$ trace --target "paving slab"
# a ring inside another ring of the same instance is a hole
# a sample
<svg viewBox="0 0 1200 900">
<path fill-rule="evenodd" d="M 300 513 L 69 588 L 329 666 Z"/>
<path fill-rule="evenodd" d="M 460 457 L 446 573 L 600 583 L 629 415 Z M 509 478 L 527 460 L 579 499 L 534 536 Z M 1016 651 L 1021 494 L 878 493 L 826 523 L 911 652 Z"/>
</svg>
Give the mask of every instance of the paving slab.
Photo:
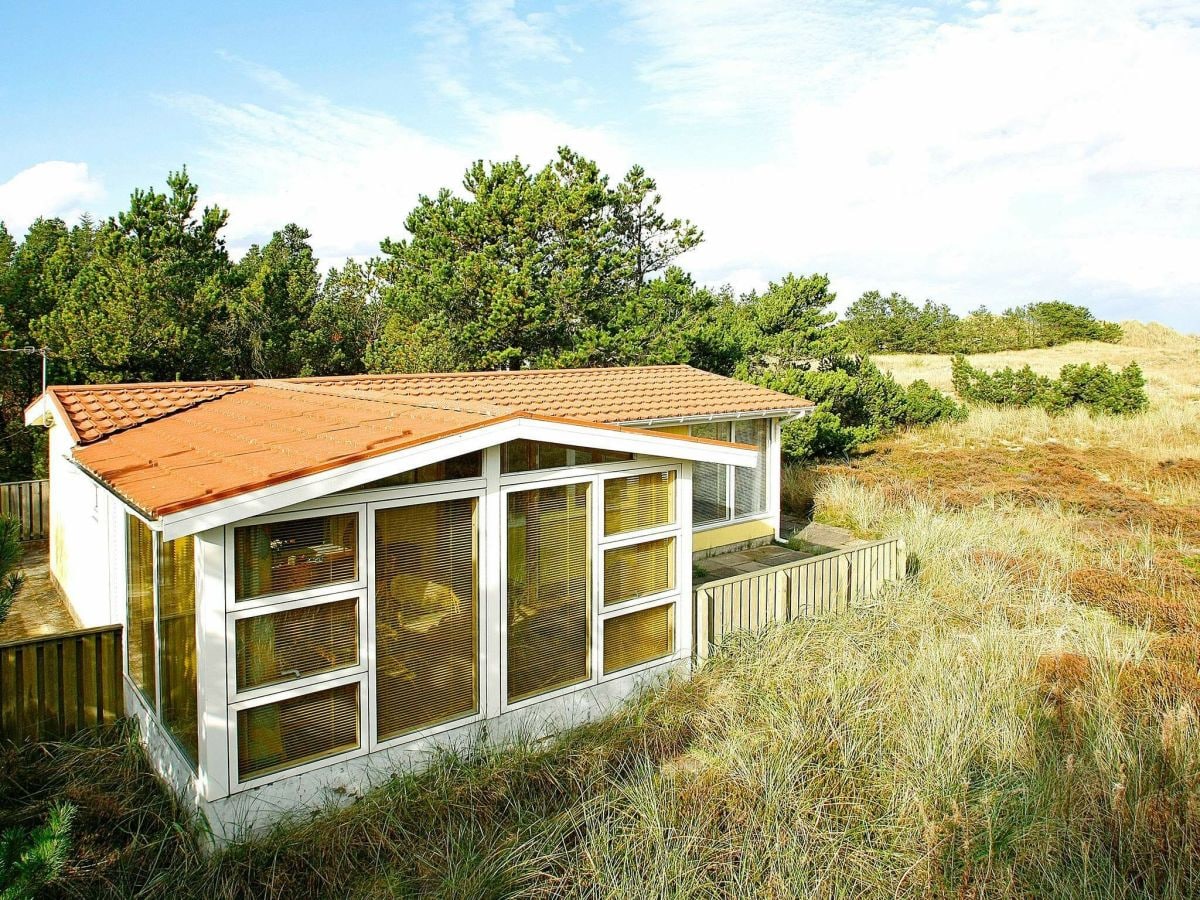
<svg viewBox="0 0 1200 900">
<path fill-rule="evenodd" d="M 45 544 L 27 544 L 20 567 L 25 579 L 16 594 L 9 616 L 0 625 L 0 643 L 74 630 L 81 627 L 72 614 L 49 571 L 48 550 Z"/>
</svg>

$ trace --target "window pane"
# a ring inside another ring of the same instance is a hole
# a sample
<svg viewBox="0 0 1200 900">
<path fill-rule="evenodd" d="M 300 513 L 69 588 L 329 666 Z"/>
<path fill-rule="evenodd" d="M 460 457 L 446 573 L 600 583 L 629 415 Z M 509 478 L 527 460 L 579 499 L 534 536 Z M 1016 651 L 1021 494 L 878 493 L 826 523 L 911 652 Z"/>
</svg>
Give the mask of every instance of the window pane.
<svg viewBox="0 0 1200 900">
<path fill-rule="evenodd" d="M 725 520 L 731 517 L 727 497 L 728 466 L 705 462 L 695 462 L 693 466 L 693 525 L 697 526 Z M 729 422 L 698 424 L 691 426 L 691 434 L 697 437 L 728 441 L 732 437 Z"/>
<path fill-rule="evenodd" d="M 675 473 L 671 471 L 608 479 L 604 483 L 605 517 L 605 534 L 610 535 L 623 533 L 671 524 L 675 522 Z"/>
<path fill-rule="evenodd" d="M 370 489 L 403 486 L 482 476 L 482 451 L 477 451 L 376 480 L 340 493 Z"/>
<path fill-rule="evenodd" d="M 345 513 L 336 515 L 246 526 L 235 529 L 235 549 L 236 599 L 240 600 L 357 580 L 357 513 Z"/>
<path fill-rule="evenodd" d="M 764 513 L 767 507 L 767 463 L 768 421 L 763 418 L 736 422 L 734 428 L 734 442 L 751 444 L 759 448 L 757 464 L 756 468 L 734 467 L 734 510 L 736 517 Z"/>
<path fill-rule="evenodd" d="M 238 620 L 235 625 L 237 690 L 241 691 L 302 678 L 356 665 L 359 660 L 357 599 L 349 598 L 331 603 L 292 609 Z"/>
<path fill-rule="evenodd" d="M 505 443 L 501 449 L 501 474 L 582 465 L 586 465 L 633 460 L 633 455 L 628 453 L 522 440 Z"/>
<path fill-rule="evenodd" d="M 507 548 L 507 695 L 510 702 L 588 680 L 590 673 L 590 551 L 588 487 L 585 483 L 510 493 L 508 500 Z"/>
<path fill-rule="evenodd" d="M 608 674 L 673 654 L 675 647 L 674 620 L 675 604 L 666 604 L 606 619 L 603 628 L 604 652 L 604 673 Z"/>
<path fill-rule="evenodd" d="M 604 602 L 606 606 L 660 593 L 673 589 L 675 585 L 676 548 L 674 538 L 667 538 L 606 550 L 604 554 Z"/>
<path fill-rule="evenodd" d="M 377 735 L 381 740 L 472 714 L 478 710 L 477 596 L 478 550 L 475 499 L 470 498 L 377 510 L 375 521 L 376 652 Z"/>
<path fill-rule="evenodd" d="M 150 702 L 151 707 L 155 707 L 155 651 L 153 593 L 154 580 L 153 569 L 153 536 L 151 530 L 137 518 L 126 515 L 126 579 L 128 633 L 126 637 L 130 678 Z"/>
<path fill-rule="evenodd" d="M 359 691 L 356 683 L 237 711 L 238 777 L 242 781 L 351 750 L 359 747 Z"/>
<path fill-rule="evenodd" d="M 159 626 L 161 719 L 194 766 L 198 759 L 198 717 L 197 696 L 194 539 L 190 536 L 160 544 L 158 576 L 159 590 Z"/>
</svg>

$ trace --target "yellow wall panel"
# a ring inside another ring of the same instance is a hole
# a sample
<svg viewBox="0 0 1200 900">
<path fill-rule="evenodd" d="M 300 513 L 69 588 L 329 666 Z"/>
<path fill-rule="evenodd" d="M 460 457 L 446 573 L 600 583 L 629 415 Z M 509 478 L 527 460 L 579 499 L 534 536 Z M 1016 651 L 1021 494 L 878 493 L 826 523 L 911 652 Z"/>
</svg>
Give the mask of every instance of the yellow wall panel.
<svg viewBox="0 0 1200 900">
<path fill-rule="evenodd" d="M 753 520 L 705 530 L 697 530 L 693 532 L 693 552 L 704 551 L 716 547 L 744 542 L 764 537 L 775 536 L 771 520 Z"/>
</svg>

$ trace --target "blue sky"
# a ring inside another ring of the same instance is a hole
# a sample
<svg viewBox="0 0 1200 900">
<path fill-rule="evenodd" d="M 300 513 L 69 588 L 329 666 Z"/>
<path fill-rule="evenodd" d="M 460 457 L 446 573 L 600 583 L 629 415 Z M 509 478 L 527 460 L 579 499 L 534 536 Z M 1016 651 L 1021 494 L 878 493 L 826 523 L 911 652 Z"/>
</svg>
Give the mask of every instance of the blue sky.
<svg viewBox="0 0 1200 900">
<path fill-rule="evenodd" d="M 449 4 L 297 3 L 4 4 L 0 34 L 0 219 L 20 230 L 36 215 L 112 214 L 135 186 L 161 185 L 166 171 L 186 163 L 208 200 L 230 208 L 229 243 L 235 254 L 290 220 L 309 228 L 324 265 L 375 252 L 380 238 L 399 235 L 417 194 L 456 184 L 470 159 L 518 156 L 539 165 L 563 142 L 596 159 L 614 176 L 639 161 L 658 179 L 669 211 L 692 218 L 706 231 L 706 243 L 683 260 L 702 280 L 749 290 L 789 271 L 828 271 L 843 303 L 870 287 L 936 299 L 960 310 L 1056 297 L 1088 304 L 1104 317 L 1153 319 L 1200 331 L 1200 118 L 1191 112 L 1200 78 L 1200 3 L 1175 0 L 979 0 L 919 5 L 858 0 L 617 0 L 544 4 L 481 0 Z"/>
</svg>

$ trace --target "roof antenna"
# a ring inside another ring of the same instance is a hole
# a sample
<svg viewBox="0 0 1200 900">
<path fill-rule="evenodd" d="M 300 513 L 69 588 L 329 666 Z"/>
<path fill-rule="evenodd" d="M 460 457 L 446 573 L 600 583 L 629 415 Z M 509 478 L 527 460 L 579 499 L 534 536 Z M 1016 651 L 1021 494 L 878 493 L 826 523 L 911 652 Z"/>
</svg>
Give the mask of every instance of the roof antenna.
<svg viewBox="0 0 1200 900">
<path fill-rule="evenodd" d="M 47 360 L 50 350 L 46 347 L 39 347 L 27 346 L 19 348 L 0 348 L 0 352 L 13 353 L 28 355 L 38 354 L 42 357 L 41 369 L 42 395 L 45 395 L 47 384 Z"/>
</svg>

